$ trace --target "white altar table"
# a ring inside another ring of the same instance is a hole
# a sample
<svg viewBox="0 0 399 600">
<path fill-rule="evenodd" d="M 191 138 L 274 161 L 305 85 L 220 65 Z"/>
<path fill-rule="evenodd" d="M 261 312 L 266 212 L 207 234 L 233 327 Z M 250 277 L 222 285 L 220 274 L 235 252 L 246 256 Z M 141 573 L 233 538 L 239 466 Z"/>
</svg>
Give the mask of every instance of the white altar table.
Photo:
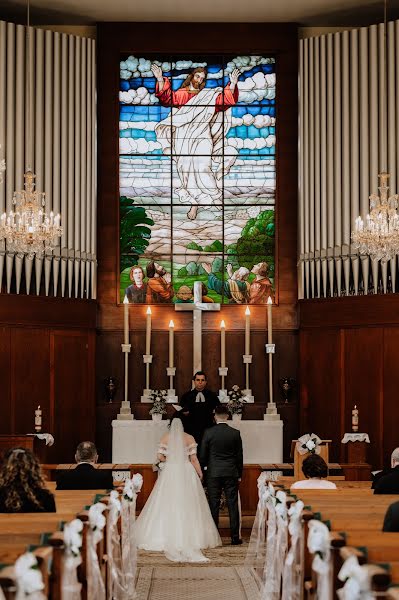
<svg viewBox="0 0 399 600">
<path fill-rule="evenodd" d="M 135 420 L 129 421 L 115 420 L 111 423 L 113 428 L 112 449 L 112 463 L 151 464 L 155 461 L 159 440 L 167 429 L 168 420 L 157 423 L 151 420 Z M 283 421 L 268 422 L 257 420 L 246 420 L 236 422 L 228 421 L 229 425 L 240 430 L 243 442 L 244 464 L 258 464 L 283 463 Z"/>
</svg>

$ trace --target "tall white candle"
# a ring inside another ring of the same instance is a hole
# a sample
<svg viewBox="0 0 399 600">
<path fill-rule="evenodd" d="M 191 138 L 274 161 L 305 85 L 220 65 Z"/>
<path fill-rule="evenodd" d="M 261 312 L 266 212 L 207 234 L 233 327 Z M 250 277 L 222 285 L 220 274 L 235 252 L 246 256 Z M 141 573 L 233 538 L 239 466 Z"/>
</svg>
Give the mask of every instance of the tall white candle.
<svg viewBox="0 0 399 600">
<path fill-rule="evenodd" d="M 147 309 L 146 314 L 146 342 L 145 351 L 146 355 L 149 355 L 151 351 L 151 317 L 152 313 L 150 305 Z"/>
<path fill-rule="evenodd" d="M 226 366 L 225 361 L 226 363 L 225 354 L 225 330 L 226 326 L 224 320 L 222 320 L 220 325 L 221 329 L 221 365 L 219 365 L 223 368 Z"/>
<path fill-rule="evenodd" d="M 129 305 L 127 296 L 125 294 L 124 302 L 123 300 L 124 308 L 124 344 L 129 344 Z"/>
<path fill-rule="evenodd" d="M 245 355 L 249 355 L 250 353 L 250 310 L 248 306 L 245 311 Z"/>
<path fill-rule="evenodd" d="M 272 338 L 272 306 L 273 302 L 271 296 L 269 296 L 267 303 L 267 310 L 268 330 L 268 344 L 272 344 L 273 343 Z"/>
<path fill-rule="evenodd" d="M 174 323 L 172 319 L 169 323 L 169 367 L 173 368 L 174 366 Z"/>
<path fill-rule="evenodd" d="M 354 432 L 358 431 L 359 419 L 359 412 L 356 405 L 355 405 L 353 410 L 352 411 L 352 429 Z"/>
</svg>

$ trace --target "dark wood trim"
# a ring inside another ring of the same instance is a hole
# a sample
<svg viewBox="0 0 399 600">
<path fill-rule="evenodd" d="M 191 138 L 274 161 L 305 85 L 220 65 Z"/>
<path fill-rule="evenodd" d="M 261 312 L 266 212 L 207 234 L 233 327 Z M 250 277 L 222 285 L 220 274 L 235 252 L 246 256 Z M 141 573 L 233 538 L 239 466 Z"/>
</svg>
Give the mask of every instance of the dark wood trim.
<svg viewBox="0 0 399 600">
<path fill-rule="evenodd" d="M 399 294 L 388 294 L 384 295 L 377 295 L 357 296 L 323 299 L 302 300 L 298 302 L 300 328 L 335 327 L 353 327 L 391 325 L 399 325 Z"/>
<path fill-rule="evenodd" d="M 97 304 L 95 300 L 88 300 L 46 297 L 42 296 L 32 296 L 13 294 L 0 294 L 0 324 L 5 324 L 16 326 L 20 325 L 26 327 L 40 327 L 44 326 L 53 327 L 82 328 L 95 329 L 96 325 L 96 310 Z"/>
<path fill-rule="evenodd" d="M 278 75 L 277 80 L 278 109 L 277 142 L 276 239 L 276 264 L 278 305 L 274 313 L 274 323 L 277 328 L 293 329 L 297 327 L 296 311 L 297 289 L 296 255 L 297 237 L 297 116 L 298 112 L 297 93 L 298 59 L 297 28 L 296 24 L 231 24 L 201 23 L 201 29 L 206 35 L 192 35 L 192 24 L 180 23 L 100 23 L 97 30 L 98 70 L 98 122 L 102 125 L 99 129 L 98 180 L 99 199 L 98 206 L 98 269 L 99 329 L 122 330 L 123 320 L 123 308 L 118 304 L 119 274 L 119 235 L 118 126 L 118 63 L 122 52 L 142 53 L 181 54 L 184 47 L 184 54 L 209 54 L 209 47 L 216 54 L 256 53 L 276 55 Z M 138 306 L 130 314 L 131 328 L 135 330 L 144 328 L 142 307 Z M 168 322 L 173 306 L 155 306 L 162 322 Z M 220 319 L 210 315 L 206 322 L 209 329 L 218 328 Z M 266 325 L 265 309 L 256 321 L 260 329 Z M 187 315 L 183 315 L 181 320 L 185 325 L 183 329 L 191 329 Z M 222 311 L 240 312 L 241 307 L 226 307 Z M 238 329 L 243 329 L 240 322 Z"/>
</svg>

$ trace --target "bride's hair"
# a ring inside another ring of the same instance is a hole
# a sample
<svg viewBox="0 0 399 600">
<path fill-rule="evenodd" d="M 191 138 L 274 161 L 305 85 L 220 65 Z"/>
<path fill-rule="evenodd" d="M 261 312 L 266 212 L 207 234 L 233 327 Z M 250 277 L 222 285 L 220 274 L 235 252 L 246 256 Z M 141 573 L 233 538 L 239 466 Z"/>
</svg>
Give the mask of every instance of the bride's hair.
<svg viewBox="0 0 399 600">
<path fill-rule="evenodd" d="M 184 426 L 182 417 L 181 412 L 183 411 L 176 411 L 172 416 L 168 425 L 169 430 L 170 429 L 173 421 L 175 419 L 179 419 L 182 423 L 183 429 L 184 431 Z"/>
</svg>

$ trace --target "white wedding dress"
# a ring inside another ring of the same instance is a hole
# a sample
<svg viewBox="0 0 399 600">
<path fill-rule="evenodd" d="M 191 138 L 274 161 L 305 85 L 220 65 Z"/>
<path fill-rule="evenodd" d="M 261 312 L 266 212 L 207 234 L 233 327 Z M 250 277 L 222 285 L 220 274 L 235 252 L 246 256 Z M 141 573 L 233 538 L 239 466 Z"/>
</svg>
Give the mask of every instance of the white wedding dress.
<svg viewBox="0 0 399 600">
<path fill-rule="evenodd" d="M 208 562 L 201 549 L 212 548 L 222 545 L 220 536 L 212 518 L 207 500 L 200 480 L 194 467 L 189 460 L 190 455 L 196 454 L 197 444 L 185 445 L 183 428 L 180 419 L 175 418 L 172 423 L 167 446 L 160 446 L 158 452 L 166 456 L 164 467 L 144 507 L 136 521 L 134 530 L 137 548 L 151 551 L 163 551 L 169 560 L 177 562 Z"/>
</svg>

